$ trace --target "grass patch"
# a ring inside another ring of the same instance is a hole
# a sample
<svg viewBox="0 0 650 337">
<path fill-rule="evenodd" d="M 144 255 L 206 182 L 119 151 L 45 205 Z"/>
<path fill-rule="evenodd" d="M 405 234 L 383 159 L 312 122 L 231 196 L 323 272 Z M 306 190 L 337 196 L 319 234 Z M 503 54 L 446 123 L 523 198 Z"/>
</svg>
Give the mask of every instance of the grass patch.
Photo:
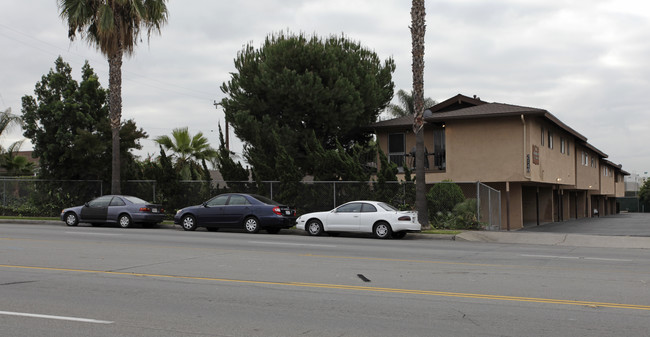
<svg viewBox="0 0 650 337">
<path fill-rule="evenodd" d="M 61 220 L 60 217 L 31 217 L 13 216 L 0 216 L 0 219 L 22 220 L 54 220 L 54 221 L 58 220 L 60 221 Z"/>
<path fill-rule="evenodd" d="M 452 235 L 456 235 L 462 233 L 462 231 L 460 230 L 454 230 L 436 229 L 431 229 L 427 230 L 424 230 L 420 233 L 429 234 L 437 234 Z"/>
</svg>

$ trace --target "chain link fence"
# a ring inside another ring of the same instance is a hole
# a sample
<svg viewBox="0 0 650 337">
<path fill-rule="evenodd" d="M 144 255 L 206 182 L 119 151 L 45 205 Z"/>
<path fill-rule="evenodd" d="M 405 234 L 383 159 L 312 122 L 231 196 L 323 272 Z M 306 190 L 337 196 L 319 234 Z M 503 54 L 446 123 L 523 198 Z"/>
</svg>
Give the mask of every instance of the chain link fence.
<svg viewBox="0 0 650 337">
<path fill-rule="evenodd" d="M 218 194 L 229 192 L 259 194 L 297 208 L 299 214 L 332 209 L 344 203 L 355 200 L 377 200 L 389 203 L 403 210 L 415 210 L 415 184 L 411 182 L 398 182 L 392 181 L 381 183 L 374 181 L 364 182 L 331 181 L 291 182 L 287 183 L 274 181 L 254 182 L 198 181 L 181 181 L 170 184 L 160 184 L 153 180 L 130 180 L 122 183 L 122 194 L 135 196 L 149 201 L 163 204 L 168 213 L 173 214 L 177 209 L 190 205 L 200 204 Z M 32 179 L 0 179 L 1 184 L 2 215 L 45 216 L 58 216 L 62 208 L 79 205 L 106 193 L 105 184 L 101 181 L 55 181 Z M 476 217 L 488 230 L 499 230 L 501 221 L 500 192 L 479 182 L 456 183 L 461 189 L 466 198 L 476 199 L 477 203 Z"/>
</svg>

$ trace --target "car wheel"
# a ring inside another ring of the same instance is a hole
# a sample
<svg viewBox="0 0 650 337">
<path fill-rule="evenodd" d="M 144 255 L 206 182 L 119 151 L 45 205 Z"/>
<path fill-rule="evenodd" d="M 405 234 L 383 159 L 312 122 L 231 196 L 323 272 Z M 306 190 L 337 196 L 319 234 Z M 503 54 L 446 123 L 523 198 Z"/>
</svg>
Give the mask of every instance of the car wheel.
<svg viewBox="0 0 650 337">
<path fill-rule="evenodd" d="M 186 231 L 192 231 L 196 230 L 197 227 L 196 220 L 192 215 L 185 215 L 181 220 L 181 224 L 182 228 Z"/>
<path fill-rule="evenodd" d="M 281 228 L 271 227 L 272 228 L 267 228 L 265 229 L 267 233 L 272 234 L 278 234 L 281 230 Z"/>
<path fill-rule="evenodd" d="M 256 233 L 259 231 L 260 227 L 259 222 L 256 218 L 252 217 L 249 217 L 244 220 L 244 227 L 247 233 Z"/>
<path fill-rule="evenodd" d="M 206 227 L 206 230 L 212 232 L 217 232 L 219 229 L 219 227 Z"/>
<path fill-rule="evenodd" d="M 71 212 L 68 212 L 65 216 L 65 222 L 67 226 L 77 226 L 79 222 L 79 218 L 78 217 L 75 213 Z"/>
<path fill-rule="evenodd" d="M 118 224 L 123 228 L 127 228 L 131 227 L 132 223 L 132 221 L 129 215 L 125 214 L 123 214 L 118 217 Z"/>
<path fill-rule="evenodd" d="M 403 231 L 399 232 L 395 232 L 392 234 L 392 238 L 397 239 L 402 239 L 406 236 L 407 232 Z"/>
<path fill-rule="evenodd" d="M 306 229 L 309 235 L 314 236 L 318 236 L 322 234 L 324 230 L 322 222 L 316 219 L 313 219 L 308 221 L 306 225 Z"/>
<path fill-rule="evenodd" d="M 373 232 L 375 237 L 379 239 L 386 239 L 390 237 L 391 237 L 392 231 L 392 230 L 389 224 L 385 222 L 378 222 L 374 227 Z"/>
</svg>

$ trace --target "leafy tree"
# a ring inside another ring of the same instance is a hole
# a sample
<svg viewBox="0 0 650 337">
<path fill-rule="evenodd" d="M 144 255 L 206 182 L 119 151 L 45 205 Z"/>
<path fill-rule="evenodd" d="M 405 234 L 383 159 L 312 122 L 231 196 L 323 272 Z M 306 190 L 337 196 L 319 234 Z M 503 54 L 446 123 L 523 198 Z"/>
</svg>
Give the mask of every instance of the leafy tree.
<svg viewBox="0 0 650 337">
<path fill-rule="evenodd" d="M 109 180 L 111 158 L 109 148 L 111 132 L 107 102 L 107 91 L 101 87 L 97 76 L 87 62 L 82 66 L 82 80 L 80 84 L 71 77 L 72 68 L 59 57 L 55 62 L 55 67 L 35 85 L 35 97 L 26 95 L 22 99 L 22 117 L 24 125 L 24 136 L 31 139 L 34 148 L 33 155 L 39 158 L 40 169 L 39 174 L 41 178 L 48 179 L 75 180 Z M 134 166 L 135 158 L 129 150 L 142 148 L 138 141 L 148 136 L 142 129 L 138 129 L 133 121 L 129 120 L 124 123 L 120 131 L 122 138 L 122 161 L 125 166 Z"/>
<path fill-rule="evenodd" d="M 639 191 L 639 197 L 642 202 L 642 203 L 646 204 L 650 203 L 650 179 L 645 179 L 644 182 Z"/>
<path fill-rule="evenodd" d="M 412 0 L 411 15 L 412 59 L 413 91 L 412 90 L 414 113 L 414 117 L 413 130 L 416 135 L 416 206 L 418 213 L 418 219 L 423 228 L 429 228 L 429 222 L 427 208 L 425 172 L 424 164 L 425 158 L 423 121 L 424 103 L 424 56 L 425 44 L 424 40 L 426 28 L 425 21 L 426 16 L 424 0 Z"/>
<path fill-rule="evenodd" d="M 198 132 L 195 136 L 191 136 L 187 127 L 182 128 L 177 128 L 172 131 L 172 137 L 166 136 L 160 136 L 154 139 L 159 144 L 165 149 L 173 152 L 176 159 L 176 169 L 182 179 L 187 180 L 195 180 L 206 177 L 207 171 L 206 161 L 210 161 L 217 157 L 218 153 L 210 146 L 206 137 L 204 137 L 202 132 Z"/>
<path fill-rule="evenodd" d="M 77 35 L 86 40 L 108 58 L 109 65 L 110 113 L 110 125 L 112 132 L 112 166 L 111 189 L 116 195 L 120 193 L 121 168 L 120 159 L 121 148 L 120 137 L 122 99 L 121 94 L 121 71 L 123 54 L 132 55 L 139 40 L 141 30 L 146 30 L 148 38 L 154 32 L 160 32 L 161 26 L 167 22 L 167 13 L 166 0 L 57 0 L 60 11 L 60 16 L 67 21 L 69 29 L 68 36 L 72 42 Z"/>
<path fill-rule="evenodd" d="M 246 143 L 244 156 L 255 172 L 256 179 L 267 180 L 278 180 L 287 172 L 299 177 L 314 173 L 318 167 L 326 167 L 330 163 L 315 162 L 306 145 L 310 142 L 313 134 L 325 151 L 339 151 L 339 146 L 348 152 L 356 143 L 365 146 L 371 139 L 371 131 L 362 127 L 375 121 L 379 113 L 389 104 L 394 88 L 391 76 L 395 69 L 394 61 L 390 58 L 382 63 L 375 53 L 344 37 L 332 36 L 323 40 L 315 36 L 309 38 L 302 34 L 290 35 L 281 32 L 267 37 L 263 45 L 257 50 L 250 43 L 240 51 L 235 60 L 236 73 L 220 89 L 227 95 L 220 103 L 237 136 Z M 291 157 L 290 161 L 282 159 L 284 153 Z"/>
<path fill-rule="evenodd" d="M 415 113 L 414 106 L 413 91 L 410 92 L 400 89 L 397 93 L 399 104 L 391 104 L 388 106 L 388 110 L 394 117 L 413 116 Z M 424 107 L 430 107 L 436 104 L 436 101 L 430 98 L 424 98 Z"/>
</svg>

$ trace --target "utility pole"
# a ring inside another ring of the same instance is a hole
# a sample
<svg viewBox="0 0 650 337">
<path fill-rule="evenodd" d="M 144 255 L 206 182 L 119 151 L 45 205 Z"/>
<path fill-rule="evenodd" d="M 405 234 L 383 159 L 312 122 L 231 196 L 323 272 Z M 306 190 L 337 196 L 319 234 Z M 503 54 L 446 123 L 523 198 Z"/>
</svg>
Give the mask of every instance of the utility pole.
<svg viewBox="0 0 650 337">
<path fill-rule="evenodd" d="M 225 146 L 228 151 L 230 151 L 229 146 L 229 126 L 227 120 L 225 116 L 225 112 L 224 110 L 225 129 Z M 213 104 L 215 105 L 215 109 L 218 109 L 218 107 L 220 104 L 215 100 Z"/>
</svg>

